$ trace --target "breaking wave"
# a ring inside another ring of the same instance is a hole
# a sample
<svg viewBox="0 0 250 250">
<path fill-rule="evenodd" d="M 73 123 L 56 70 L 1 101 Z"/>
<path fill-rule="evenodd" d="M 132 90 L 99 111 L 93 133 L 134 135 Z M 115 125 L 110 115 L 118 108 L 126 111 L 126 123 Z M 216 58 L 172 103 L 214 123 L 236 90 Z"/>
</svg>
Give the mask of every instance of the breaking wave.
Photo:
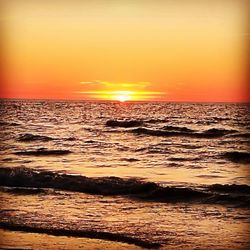
<svg viewBox="0 0 250 250">
<path fill-rule="evenodd" d="M 0 168 L 0 182 L 2 186 L 25 188 L 36 188 L 40 189 L 45 188 L 50 188 L 68 191 L 81 192 L 96 195 L 124 195 L 130 198 L 148 201 L 169 202 L 190 202 L 207 203 L 230 204 L 241 206 L 250 206 L 250 187 L 246 185 L 220 185 L 218 184 L 204 187 L 199 189 L 175 187 L 171 186 L 163 187 L 158 184 L 151 182 L 146 182 L 136 179 L 124 179 L 117 177 L 107 177 L 91 178 L 83 176 L 70 175 L 45 171 L 38 171 L 26 168 Z"/>
</svg>

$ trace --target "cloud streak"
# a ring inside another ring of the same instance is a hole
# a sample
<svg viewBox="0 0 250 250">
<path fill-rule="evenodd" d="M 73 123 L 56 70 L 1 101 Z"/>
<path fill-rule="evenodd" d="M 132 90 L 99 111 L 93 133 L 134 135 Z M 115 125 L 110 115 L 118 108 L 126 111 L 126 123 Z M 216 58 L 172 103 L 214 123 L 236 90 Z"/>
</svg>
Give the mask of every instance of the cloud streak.
<svg viewBox="0 0 250 250">
<path fill-rule="evenodd" d="M 151 85 L 151 83 L 149 82 L 144 81 L 140 82 L 112 82 L 97 80 L 93 81 L 81 81 L 80 83 L 84 85 L 101 85 L 107 87 L 118 87 L 116 86 L 128 88 L 129 87 L 133 87 L 144 88 Z"/>
</svg>

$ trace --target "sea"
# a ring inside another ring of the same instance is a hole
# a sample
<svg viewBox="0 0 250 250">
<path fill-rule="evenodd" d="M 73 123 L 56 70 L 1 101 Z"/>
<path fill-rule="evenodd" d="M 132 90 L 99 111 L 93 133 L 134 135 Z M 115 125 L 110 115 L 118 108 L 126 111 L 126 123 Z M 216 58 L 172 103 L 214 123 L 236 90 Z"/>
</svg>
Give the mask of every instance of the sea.
<svg viewBox="0 0 250 250">
<path fill-rule="evenodd" d="M 76 101 L 27 100 L 1 99 L 0 104 L 0 149 L 0 249 L 171 249 L 250 249 L 250 117 L 250 104 L 230 103 L 195 103 L 147 102 Z"/>
</svg>

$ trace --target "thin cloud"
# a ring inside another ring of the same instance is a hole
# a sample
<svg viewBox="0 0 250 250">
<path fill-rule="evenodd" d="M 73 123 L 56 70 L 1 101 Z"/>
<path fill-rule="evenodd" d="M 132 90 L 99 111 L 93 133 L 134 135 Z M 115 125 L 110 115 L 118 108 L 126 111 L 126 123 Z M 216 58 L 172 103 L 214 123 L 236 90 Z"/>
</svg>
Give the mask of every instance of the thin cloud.
<svg viewBox="0 0 250 250">
<path fill-rule="evenodd" d="M 120 90 L 114 91 L 104 91 L 100 90 L 98 91 L 76 91 L 73 93 L 85 94 L 89 95 L 96 94 L 101 94 L 99 95 L 106 94 L 112 94 L 121 92 L 125 92 L 123 91 L 118 91 Z M 137 95 L 163 95 L 167 93 L 165 92 L 149 91 L 143 91 L 141 92 L 136 92 Z M 129 92 L 133 93 L 133 91 L 126 91 Z"/>
<path fill-rule="evenodd" d="M 85 81 L 79 82 L 84 85 L 82 90 L 75 91 L 76 94 L 80 94 L 86 97 L 97 99 L 110 100 L 114 100 L 118 99 L 122 97 L 126 98 L 130 100 L 142 100 L 157 99 L 161 98 L 166 95 L 166 92 L 155 91 L 151 91 L 149 88 L 152 84 L 146 81 L 134 82 L 113 82 L 98 80 L 93 81 Z"/>
<path fill-rule="evenodd" d="M 116 86 L 125 87 L 137 87 L 144 88 L 152 84 L 149 82 L 144 81 L 140 82 L 112 82 L 97 80 L 94 81 L 81 81 L 80 84 L 83 84 L 90 85 L 88 84 L 99 85 L 97 84 L 102 85 L 108 87 L 118 87 Z"/>
<path fill-rule="evenodd" d="M 90 81 L 81 81 L 80 84 L 99 84 L 99 82 L 98 82 L 92 81 L 94 82 Z"/>
</svg>

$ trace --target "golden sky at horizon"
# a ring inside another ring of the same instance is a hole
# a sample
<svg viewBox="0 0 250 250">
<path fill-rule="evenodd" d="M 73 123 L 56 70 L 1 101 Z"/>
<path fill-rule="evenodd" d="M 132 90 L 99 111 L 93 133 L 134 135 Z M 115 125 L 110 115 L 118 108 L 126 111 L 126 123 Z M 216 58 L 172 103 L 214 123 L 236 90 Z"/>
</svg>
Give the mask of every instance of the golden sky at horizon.
<svg viewBox="0 0 250 250">
<path fill-rule="evenodd" d="M 168 0 L 140 0 L 136 1 L 128 0 L 105 0 L 83 1 L 77 0 L 67 1 L 47 0 L 43 1 L 27 0 L 3 0 L 2 4 L 1 19 L 2 51 L 1 62 L 1 97 L 61 99 L 112 99 L 131 100 L 201 101 L 248 101 L 247 70 L 248 59 L 247 43 L 249 36 L 247 24 L 247 13 L 248 1 L 242 0 L 178 0 L 174 1 Z"/>
</svg>

